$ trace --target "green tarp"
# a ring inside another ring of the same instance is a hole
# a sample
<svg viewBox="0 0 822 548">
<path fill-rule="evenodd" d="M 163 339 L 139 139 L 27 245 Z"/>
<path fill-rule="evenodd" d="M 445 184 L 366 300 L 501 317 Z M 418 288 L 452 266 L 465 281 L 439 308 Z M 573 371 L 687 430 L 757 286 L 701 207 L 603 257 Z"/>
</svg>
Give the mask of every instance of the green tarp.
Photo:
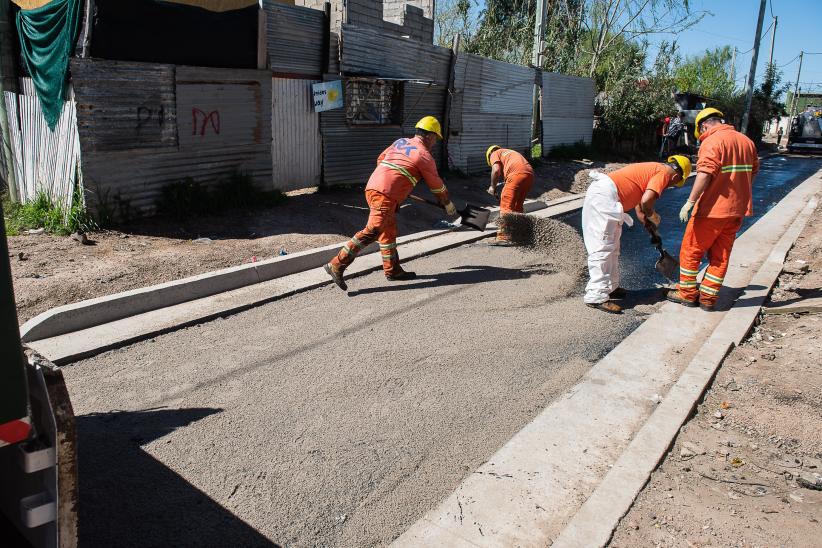
<svg viewBox="0 0 822 548">
<path fill-rule="evenodd" d="M 36 9 L 18 11 L 16 22 L 23 61 L 33 81 L 45 119 L 50 129 L 54 130 L 61 115 L 68 62 L 77 38 L 80 6 L 80 0 L 53 0 L 49 3 Z"/>
</svg>

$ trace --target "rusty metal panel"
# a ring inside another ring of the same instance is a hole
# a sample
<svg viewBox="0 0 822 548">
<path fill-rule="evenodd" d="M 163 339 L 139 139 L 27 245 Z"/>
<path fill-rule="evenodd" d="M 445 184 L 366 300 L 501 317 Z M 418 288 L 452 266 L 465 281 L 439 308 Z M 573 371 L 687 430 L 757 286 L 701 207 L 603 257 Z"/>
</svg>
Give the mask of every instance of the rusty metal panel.
<svg viewBox="0 0 822 548">
<path fill-rule="evenodd" d="M 271 70 L 278 73 L 285 73 L 318 76 L 323 73 L 325 18 L 325 13 L 319 10 L 303 7 L 286 5 L 270 0 L 262 0 L 266 18 L 266 46 Z"/>
<path fill-rule="evenodd" d="M 175 111 L 180 114 L 175 119 L 175 146 L 154 148 L 138 147 L 127 150 L 88 150 L 83 157 L 83 170 L 88 199 L 92 208 L 99 208 L 101 203 L 118 200 L 137 214 L 152 214 L 163 187 L 189 178 L 205 185 L 213 185 L 237 172 L 249 174 L 260 189 L 271 189 L 271 77 L 268 71 L 190 67 L 174 67 L 174 86 L 172 90 Z M 81 131 L 80 139 L 84 142 L 86 135 Z"/>
<path fill-rule="evenodd" d="M 317 80 L 274 78 L 272 82 L 272 107 L 271 112 L 272 136 L 272 167 L 274 188 L 284 191 L 312 187 L 320 184 L 322 165 L 322 140 L 319 128 L 319 114 L 314 112 L 312 102 L 311 87 Z"/>
<path fill-rule="evenodd" d="M 77 115 L 83 150 L 95 151 L 130 150 L 148 148 L 175 147 L 177 143 L 174 66 L 155 64 L 71 58 L 72 81 L 77 97 Z"/>
<path fill-rule="evenodd" d="M 178 67 L 176 75 L 176 100 L 178 116 L 178 137 L 180 149 L 260 144 L 269 145 L 271 140 L 270 111 L 271 99 L 271 79 L 269 71 L 212 69 L 208 68 Z"/>
<path fill-rule="evenodd" d="M 81 157 L 75 103 L 66 100 L 54 131 L 50 130 L 43 116 L 39 100 L 36 95 L 27 95 L 4 92 L 4 98 L 8 114 L 10 143 L 17 183 L 17 198 L 22 202 L 34 200 L 38 194 L 44 193 L 67 214 L 71 204 L 75 182 L 82 186 L 82 179 L 78 169 Z M 31 88 L 30 78 L 21 78 L 20 89 Z"/>
<path fill-rule="evenodd" d="M 447 85 L 451 58 L 451 50 L 430 44 L 405 38 L 386 35 L 378 30 L 347 24 L 342 26 L 341 51 L 341 70 L 344 75 L 368 75 L 378 77 L 430 81 L 440 85 Z"/>
<path fill-rule="evenodd" d="M 468 173 L 476 173 L 489 170 L 484 157 L 488 145 L 495 144 L 525 153 L 530 149 L 533 87 L 535 74 L 533 69 L 492 60 L 469 54 L 460 53 L 455 64 L 454 96 L 451 104 L 449 139 L 449 159 L 452 168 Z"/>
<path fill-rule="evenodd" d="M 189 179 L 207 186 L 213 185 L 239 172 L 249 174 L 260 189 L 271 190 L 271 152 L 270 143 L 257 145 L 233 146 L 228 145 L 216 148 L 193 148 L 186 150 L 167 149 L 99 152 L 84 156 L 83 169 L 88 201 L 92 208 L 98 208 L 102 201 L 111 205 L 118 199 L 136 214 L 149 215 L 156 211 L 156 202 L 164 186 Z"/>
<path fill-rule="evenodd" d="M 552 73 L 543 73 L 543 118 L 542 122 L 543 134 L 543 154 L 547 154 L 553 148 L 560 145 L 574 144 L 578 142 L 591 143 L 593 126 L 594 103 L 596 91 L 594 81 L 588 78 Z"/>
</svg>

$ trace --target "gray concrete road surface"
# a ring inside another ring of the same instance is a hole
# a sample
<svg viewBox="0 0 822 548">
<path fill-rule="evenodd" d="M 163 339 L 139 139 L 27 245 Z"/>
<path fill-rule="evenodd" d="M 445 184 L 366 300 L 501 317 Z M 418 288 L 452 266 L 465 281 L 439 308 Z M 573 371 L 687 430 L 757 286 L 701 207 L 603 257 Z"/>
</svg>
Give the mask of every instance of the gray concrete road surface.
<svg viewBox="0 0 822 548">
<path fill-rule="evenodd" d="M 421 276 L 415 281 L 391 284 L 379 273 L 350 280 L 350 295 L 332 286 L 298 295 L 221 320 L 179 331 L 86 360 L 64 369 L 79 424 L 80 470 L 80 537 L 84 546 L 280 545 L 297 546 L 369 546 L 389 543 L 457 486 L 473 470 L 635 328 L 652 305 L 642 304 L 618 317 L 590 309 L 581 303 L 580 278 L 562 271 L 541 256 L 479 243 L 408 263 Z M 640 296 L 648 303 L 660 298 L 661 292 L 648 291 Z"/>
</svg>

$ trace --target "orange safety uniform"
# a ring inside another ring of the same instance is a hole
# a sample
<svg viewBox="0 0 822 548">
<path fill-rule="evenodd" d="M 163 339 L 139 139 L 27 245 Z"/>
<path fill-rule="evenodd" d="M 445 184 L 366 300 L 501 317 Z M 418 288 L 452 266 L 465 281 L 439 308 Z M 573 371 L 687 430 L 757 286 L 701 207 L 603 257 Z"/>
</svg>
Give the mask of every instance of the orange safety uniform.
<svg viewBox="0 0 822 548">
<path fill-rule="evenodd" d="M 680 254 L 680 279 L 677 289 L 683 298 L 712 307 L 716 301 L 728 267 L 728 262 L 736 235 L 741 226 L 743 217 L 752 215 L 752 182 L 759 169 L 759 162 L 755 145 L 750 139 L 727 124 L 720 124 L 709 129 L 700 136 L 701 143 L 697 164 L 697 172 L 712 175 L 711 182 L 696 203 L 683 238 Z M 698 284 L 696 280 L 702 258 L 708 254 L 709 266 L 702 282 Z"/>
<path fill-rule="evenodd" d="M 643 162 L 631 164 L 607 174 L 615 184 L 620 202 L 625 213 L 639 205 L 642 197 L 646 190 L 651 189 L 660 197 L 670 183 L 679 180 L 680 175 L 668 168 L 665 164 L 658 162 Z"/>
<path fill-rule="evenodd" d="M 500 196 L 500 215 L 511 212 L 524 213 L 524 202 L 534 183 L 534 172 L 532 167 L 525 157 L 514 150 L 500 148 L 495 150 L 490 154 L 489 159 L 492 166 L 497 163 L 501 164 L 503 177 L 506 182 Z M 504 223 L 499 229 L 497 235 L 497 240 L 509 240 L 510 236 L 505 229 Z"/>
<path fill-rule="evenodd" d="M 384 271 L 387 276 L 395 275 L 402 271 L 400 266 L 396 240 L 397 234 L 396 214 L 400 204 L 408 197 L 417 183 L 422 179 L 441 204 L 446 205 L 450 200 L 449 195 L 444 183 L 438 174 L 435 161 L 419 137 L 409 139 L 403 138 L 396 141 L 378 156 L 377 167 L 370 177 L 365 191 L 365 195 L 370 211 L 366 227 L 350 239 L 331 262 L 332 267 L 341 271 L 353 262 L 360 251 L 375 241 L 379 242 Z"/>
</svg>

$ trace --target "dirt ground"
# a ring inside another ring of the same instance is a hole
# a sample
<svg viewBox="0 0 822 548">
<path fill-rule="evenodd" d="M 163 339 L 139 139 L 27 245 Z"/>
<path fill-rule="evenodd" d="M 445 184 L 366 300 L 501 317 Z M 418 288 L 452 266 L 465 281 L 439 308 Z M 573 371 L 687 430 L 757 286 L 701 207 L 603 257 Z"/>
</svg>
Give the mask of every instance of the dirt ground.
<svg viewBox="0 0 822 548">
<path fill-rule="evenodd" d="M 822 479 L 822 381 L 819 371 L 819 346 L 822 339 L 822 313 L 803 314 L 764 314 L 748 339 L 727 357 L 695 415 L 682 429 L 672 449 L 655 472 L 616 531 L 610 545 L 616 547 L 794 546 L 799 547 L 822 546 L 822 491 L 806 487 Z M 818 208 L 787 260 L 769 306 L 822 296 L 822 208 Z"/>
<path fill-rule="evenodd" d="M 218 269 L 276 256 L 283 251 L 288 253 L 341 242 L 363 226 L 368 215 L 361 186 L 319 192 L 315 189 L 293 192 L 283 205 L 262 211 L 236 211 L 223 215 L 180 221 L 158 218 L 144 219 L 119 230 L 102 231 L 88 234 L 94 245 L 83 245 L 71 238 L 42 234 L 27 234 L 8 238 L 19 324 L 53 307 L 182 278 Z M 573 192 L 584 192 L 589 182 L 587 171 L 593 168 L 608 172 L 625 164 L 579 161 L 543 161 L 536 165 L 536 183 L 529 197 L 548 201 Z M 467 202 L 482 206 L 495 205 L 495 200 L 484 191 L 488 185 L 487 176 L 464 177 L 452 176 L 445 179 L 457 207 Z M 399 216 L 400 234 L 429 229 L 444 218 L 439 209 L 406 201 Z M 417 189 L 417 195 L 427 195 L 426 189 Z"/>
</svg>

